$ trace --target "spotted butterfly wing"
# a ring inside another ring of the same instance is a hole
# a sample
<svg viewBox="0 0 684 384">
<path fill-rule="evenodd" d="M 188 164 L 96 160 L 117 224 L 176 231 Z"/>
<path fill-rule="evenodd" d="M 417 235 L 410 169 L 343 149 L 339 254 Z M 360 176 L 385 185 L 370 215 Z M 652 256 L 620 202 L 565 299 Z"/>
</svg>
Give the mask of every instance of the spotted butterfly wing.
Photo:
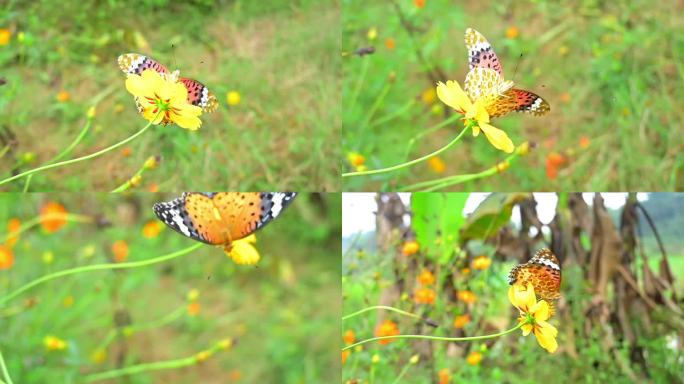
<svg viewBox="0 0 684 384">
<path fill-rule="evenodd" d="M 232 242 L 248 236 L 269 223 L 278 216 L 294 199 L 297 193 L 285 192 L 252 192 L 244 193 L 222 192 L 186 192 L 180 197 L 168 202 L 156 203 L 153 208 L 156 216 L 168 226 L 180 233 L 195 240 L 208 244 L 229 246 Z"/>
<path fill-rule="evenodd" d="M 536 295 L 545 300 L 554 300 L 560 298 L 561 271 L 559 262 L 555 255 L 547 248 L 542 248 L 526 263 L 514 267 L 509 274 L 508 281 L 510 285 L 517 284 L 525 285 L 529 282 L 534 288 Z"/>
<path fill-rule="evenodd" d="M 146 69 L 152 69 L 161 74 L 168 74 L 169 72 L 165 66 L 154 60 L 144 55 L 132 53 L 123 54 L 118 57 L 118 63 L 121 70 L 125 73 L 139 75 Z"/>
<path fill-rule="evenodd" d="M 188 102 L 194 105 L 201 107 L 205 113 L 214 112 L 218 106 L 218 101 L 215 95 L 207 89 L 207 87 L 201 83 L 193 79 L 181 78 L 178 80 L 183 83 L 188 91 Z"/>
<path fill-rule="evenodd" d="M 470 70 L 466 77 L 465 88 L 466 93 L 474 100 L 485 96 L 485 108 L 491 117 L 499 117 L 514 111 L 530 113 L 537 116 L 545 115 L 550 109 L 550 105 L 539 96 L 529 91 L 513 88 L 513 82 L 509 80 L 504 80 L 503 69 L 498 57 L 490 44 L 483 35 L 471 28 L 467 28 L 464 39 L 468 52 L 469 66 Z"/>
</svg>

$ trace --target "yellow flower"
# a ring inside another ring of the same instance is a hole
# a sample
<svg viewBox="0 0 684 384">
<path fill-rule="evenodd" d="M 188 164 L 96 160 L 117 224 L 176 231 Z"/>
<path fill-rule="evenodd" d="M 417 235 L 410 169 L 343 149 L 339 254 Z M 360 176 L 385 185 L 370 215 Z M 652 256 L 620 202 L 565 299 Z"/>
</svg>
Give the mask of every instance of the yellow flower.
<svg viewBox="0 0 684 384">
<path fill-rule="evenodd" d="M 67 342 L 54 336 L 49 335 L 44 338 L 43 342 L 47 350 L 52 351 L 59 350 L 63 350 L 67 348 Z"/>
<path fill-rule="evenodd" d="M 485 108 L 485 100 L 481 97 L 473 103 L 469 97 L 461 88 L 459 84 L 455 81 L 447 81 L 446 84 L 439 82 L 437 86 L 437 96 L 443 103 L 465 116 L 464 121 L 464 126 L 473 130 L 473 136 L 478 136 L 480 131 L 484 132 L 485 136 L 494 147 L 507 153 L 512 153 L 515 147 L 509 137 L 504 131 L 494 127 L 489 124 L 489 115 Z"/>
<path fill-rule="evenodd" d="M 479 352 L 476 351 L 472 352 L 468 355 L 466 360 L 469 365 L 475 365 L 479 364 L 482 359 L 482 354 Z"/>
<path fill-rule="evenodd" d="M 100 364 L 104 362 L 107 358 L 107 354 L 106 350 L 102 349 L 98 349 L 91 353 L 90 358 L 91 361 L 96 364 Z"/>
<path fill-rule="evenodd" d="M 126 83 L 126 89 L 135 96 L 143 117 L 154 124 L 165 124 L 174 123 L 183 128 L 195 130 L 201 126 L 200 116 L 202 112 L 201 108 L 187 102 L 187 90 L 183 83 L 174 81 L 173 76 L 169 78 L 163 77 L 155 71 L 147 69 L 141 75 L 129 74 Z"/>
<path fill-rule="evenodd" d="M 347 159 L 351 165 L 358 168 L 359 167 L 365 164 L 365 157 L 361 154 L 357 152 L 349 152 L 347 155 Z"/>
<path fill-rule="evenodd" d="M 235 91 L 229 91 L 226 95 L 227 100 L 227 104 L 230 106 L 235 106 L 239 105 L 241 100 L 241 96 L 239 92 Z"/>
<path fill-rule="evenodd" d="M 434 172 L 440 174 L 445 172 L 446 166 L 445 162 L 439 157 L 438 156 L 434 156 L 429 159 L 427 163 L 428 163 L 428 165 Z"/>
<path fill-rule="evenodd" d="M 239 240 L 234 241 L 223 250 L 235 263 L 242 265 L 251 265 L 255 264 L 260 260 L 260 256 L 257 250 L 253 245 L 256 241 L 256 236 L 254 234 Z"/>
<path fill-rule="evenodd" d="M 149 220 L 144 226 L 142 232 L 144 237 L 148 238 L 148 239 L 156 237 L 160 232 L 162 228 L 159 222 L 155 220 Z"/>
<path fill-rule="evenodd" d="M 467 313 L 466 315 L 462 315 L 456 316 L 456 317 L 453 324 L 454 328 L 459 329 L 463 328 L 464 326 L 470 322 L 470 317 Z"/>
<path fill-rule="evenodd" d="M 144 168 L 147 169 L 154 169 L 158 166 L 160 161 L 160 157 L 156 156 L 151 156 L 145 161 L 144 166 Z"/>
<path fill-rule="evenodd" d="M 516 26 L 512 26 L 506 29 L 506 36 L 510 39 L 514 39 L 519 36 L 519 31 L 517 27 Z"/>
<path fill-rule="evenodd" d="M 373 27 L 368 30 L 367 35 L 368 40 L 372 41 L 376 39 L 378 34 L 377 28 Z"/>
<path fill-rule="evenodd" d="M 414 254 L 418 252 L 420 248 L 419 243 L 413 240 L 412 241 L 408 241 L 403 244 L 402 249 L 402 254 L 406 256 L 409 256 Z"/>
<path fill-rule="evenodd" d="M 480 270 L 484 270 L 488 268 L 491 264 L 491 259 L 490 259 L 486 256 L 482 255 L 477 257 L 473 260 L 472 265 L 473 269 Z"/>
<path fill-rule="evenodd" d="M 70 98 L 70 94 L 68 91 L 62 90 L 57 94 L 56 99 L 60 102 L 65 102 L 69 100 Z"/>
<path fill-rule="evenodd" d="M 9 269 L 11 268 L 14 262 L 14 258 L 12 250 L 10 248 L 0 244 L 0 270 L 4 270 Z"/>
<path fill-rule="evenodd" d="M 527 283 L 526 287 L 520 284 L 516 284 L 509 288 L 508 294 L 510 302 L 521 311 L 518 323 L 525 323 L 522 327 L 523 335 L 527 336 L 530 332 L 534 333 L 539 345 L 551 353 L 555 352 L 558 346 L 556 339 L 557 333 L 557 329 L 547 321 L 550 317 L 550 311 L 549 304 L 544 300 L 537 301 L 534 289 L 531 283 Z"/>
<path fill-rule="evenodd" d="M 200 293 L 198 289 L 192 289 L 188 292 L 187 296 L 187 300 L 191 302 L 196 301 L 199 297 Z"/>
<path fill-rule="evenodd" d="M 426 285 L 431 285 L 435 283 L 435 278 L 433 274 L 428 270 L 424 269 L 418 277 L 418 282 L 423 285 L 428 286 Z"/>
<path fill-rule="evenodd" d="M 461 290 L 463 291 L 458 291 L 457 296 L 458 299 L 468 304 L 472 304 L 473 303 L 477 300 L 477 296 L 471 291 L 467 290 Z"/>
<path fill-rule="evenodd" d="M 2 28 L 1 30 L 0 28 L 0 45 L 6 45 L 9 43 L 11 36 L 11 31 L 7 29 Z"/>
</svg>

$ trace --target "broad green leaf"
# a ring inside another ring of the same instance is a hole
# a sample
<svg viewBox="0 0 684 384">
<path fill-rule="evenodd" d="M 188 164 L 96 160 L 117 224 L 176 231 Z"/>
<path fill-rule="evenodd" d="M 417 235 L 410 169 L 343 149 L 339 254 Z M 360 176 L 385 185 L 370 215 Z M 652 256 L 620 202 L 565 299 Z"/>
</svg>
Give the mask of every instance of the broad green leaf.
<svg viewBox="0 0 684 384">
<path fill-rule="evenodd" d="M 485 199 L 467 219 L 465 224 L 461 229 L 461 233 L 460 238 L 461 242 L 471 239 L 485 239 L 494 235 L 505 225 L 508 223 L 511 217 L 513 206 L 520 201 L 531 196 L 529 193 L 492 193 Z"/>
</svg>

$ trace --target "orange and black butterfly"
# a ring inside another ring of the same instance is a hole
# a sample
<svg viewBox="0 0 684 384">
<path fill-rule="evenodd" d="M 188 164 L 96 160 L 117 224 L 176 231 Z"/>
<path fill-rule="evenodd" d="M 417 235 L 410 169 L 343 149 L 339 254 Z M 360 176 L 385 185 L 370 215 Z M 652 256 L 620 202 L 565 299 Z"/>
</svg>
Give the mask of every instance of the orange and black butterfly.
<svg viewBox="0 0 684 384">
<path fill-rule="evenodd" d="M 556 256 L 547 248 L 542 248 L 526 263 L 514 267 L 509 274 L 508 281 L 510 285 L 519 284 L 525 285 L 529 282 L 534 288 L 535 294 L 540 298 L 546 300 L 554 300 L 560 298 L 561 273 L 559 261 Z"/>
<path fill-rule="evenodd" d="M 171 201 L 156 203 L 153 208 L 156 216 L 168 226 L 180 233 L 190 238 L 207 244 L 223 246 L 229 250 L 232 242 L 248 236 L 264 226 L 280 215 L 296 196 L 294 192 L 249 192 L 245 193 L 229 192 L 185 192 L 182 196 Z"/>
</svg>

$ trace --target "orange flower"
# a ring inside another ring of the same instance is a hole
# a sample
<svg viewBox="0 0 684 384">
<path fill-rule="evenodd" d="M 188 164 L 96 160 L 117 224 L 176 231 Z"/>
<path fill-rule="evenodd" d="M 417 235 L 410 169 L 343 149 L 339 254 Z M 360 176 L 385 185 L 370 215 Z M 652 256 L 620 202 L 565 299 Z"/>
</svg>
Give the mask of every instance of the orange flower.
<svg viewBox="0 0 684 384">
<path fill-rule="evenodd" d="M 62 90 L 57 94 L 56 98 L 58 101 L 63 103 L 64 102 L 68 101 L 70 98 L 70 93 L 64 90 Z"/>
<path fill-rule="evenodd" d="M 471 271 L 470 268 L 466 268 L 468 267 L 461 269 L 461 273 L 464 275 L 469 275 Z"/>
<path fill-rule="evenodd" d="M 359 167 L 365 164 L 365 157 L 359 153 L 357 152 L 350 152 L 347 154 L 347 158 L 350 164 L 355 167 Z"/>
<path fill-rule="evenodd" d="M 113 243 L 112 248 L 113 256 L 115 262 L 125 262 L 129 254 L 129 250 L 128 245 L 124 240 L 118 240 Z"/>
<path fill-rule="evenodd" d="M 467 313 L 466 315 L 460 315 L 455 317 L 453 325 L 455 329 L 460 329 L 462 328 L 470 322 L 470 317 Z"/>
<path fill-rule="evenodd" d="M 187 307 L 188 313 L 188 315 L 194 317 L 198 315 L 200 311 L 201 307 L 200 303 L 196 302 L 191 302 L 193 303 L 189 303 Z"/>
<path fill-rule="evenodd" d="M 565 156 L 556 152 L 552 152 L 547 155 L 546 161 L 546 174 L 549 179 L 553 179 L 557 178 L 558 174 L 558 170 L 565 164 L 566 160 Z"/>
<path fill-rule="evenodd" d="M 439 384 L 449 384 L 451 379 L 451 375 L 449 370 L 447 368 L 443 368 L 438 372 Z"/>
<path fill-rule="evenodd" d="M 13 254 L 10 248 L 7 247 L 3 245 L 0 245 L 0 270 L 6 270 L 11 268 L 13 264 L 14 260 Z"/>
<path fill-rule="evenodd" d="M 461 301 L 466 302 L 464 303 L 470 304 L 474 303 L 477 299 L 476 295 L 471 291 L 467 290 L 462 290 L 464 291 L 459 291 L 457 294 L 457 298 Z"/>
<path fill-rule="evenodd" d="M 431 285 L 435 283 L 435 278 L 433 274 L 428 270 L 424 269 L 418 277 L 418 282 L 421 284 L 426 286 Z"/>
<path fill-rule="evenodd" d="M 402 248 L 402 252 L 405 256 L 409 256 L 414 254 L 417 253 L 420 247 L 418 243 L 414 240 L 410 241 L 408 241 L 404 243 Z"/>
<path fill-rule="evenodd" d="M 426 0 L 413 0 L 414 5 L 418 8 L 423 8 L 425 6 Z"/>
<path fill-rule="evenodd" d="M 399 330 L 397 324 L 390 320 L 386 320 L 378 326 L 375 330 L 375 337 L 391 336 L 399 334 Z M 387 344 L 391 342 L 396 341 L 395 339 L 385 339 L 383 340 L 379 340 L 379 344 Z"/>
<path fill-rule="evenodd" d="M 585 136 L 581 136 L 579 142 L 579 144 L 580 148 L 584 149 L 588 147 L 591 143 L 589 137 Z"/>
<path fill-rule="evenodd" d="M 350 350 L 344 350 L 346 351 L 342 351 L 341 360 L 343 365 L 345 363 L 349 356 L 351 352 Z"/>
<path fill-rule="evenodd" d="M 129 147 L 124 147 L 121 151 L 121 155 L 124 157 L 129 157 L 132 153 L 132 149 Z"/>
<path fill-rule="evenodd" d="M 421 99 L 425 104 L 430 105 L 434 103 L 437 99 L 437 93 L 435 87 L 431 87 L 426 89 L 421 93 Z"/>
<path fill-rule="evenodd" d="M 472 263 L 472 267 L 477 270 L 486 270 L 491 264 L 491 259 L 490 259 L 486 256 L 482 255 L 475 258 Z"/>
<path fill-rule="evenodd" d="M 428 165 L 434 172 L 440 174 L 445 172 L 446 166 L 445 162 L 439 157 L 438 156 L 434 156 L 429 159 L 427 163 L 428 163 Z"/>
<path fill-rule="evenodd" d="M 510 39 L 514 39 L 519 36 L 519 31 L 517 27 L 513 26 L 512 26 L 506 29 L 506 37 Z"/>
<path fill-rule="evenodd" d="M 7 29 L 3 28 L 1 28 L 0 31 L 0 45 L 7 45 L 9 42 L 11 38 L 11 31 Z"/>
<path fill-rule="evenodd" d="M 414 291 L 414 301 L 418 304 L 434 304 L 436 297 L 436 293 L 432 289 L 428 288 L 421 288 Z"/>
<path fill-rule="evenodd" d="M 9 220 L 7 227 L 9 234 L 6 243 L 7 247 L 12 248 L 18 242 L 19 238 L 19 231 L 21 227 L 21 221 L 17 218 L 13 218 Z"/>
<path fill-rule="evenodd" d="M 158 192 L 158 184 L 154 183 L 152 183 L 148 185 L 148 191 L 154 193 Z"/>
<path fill-rule="evenodd" d="M 392 38 L 388 38 L 387 40 L 386 38 L 385 44 L 387 49 L 391 50 L 395 48 L 395 40 Z"/>
<path fill-rule="evenodd" d="M 239 381 L 242 377 L 242 374 L 240 370 L 234 369 L 229 372 L 229 377 L 231 381 L 231 382 L 235 382 Z"/>
<path fill-rule="evenodd" d="M 475 365 L 479 364 L 482 359 L 482 354 L 479 352 L 476 351 L 472 352 L 468 355 L 466 360 L 469 365 Z"/>
<path fill-rule="evenodd" d="M 156 237 L 160 232 L 162 228 L 160 224 L 157 220 L 151 220 L 147 222 L 143 228 L 142 232 L 144 237 L 148 238 L 148 239 Z"/>
<path fill-rule="evenodd" d="M 355 335 L 353 331 L 352 330 L 348 330 L 344 333 L 343 338 L 343 339 L 346 345 L 349 345 L 354 343 L 355 341 Z"/>
<path fill-rule="evenodd" d="M 66 224 L 66 218 L 67 212 L 64 206 L 58 203 L 54 202 L 49 202 L 42 206 L 40 211 L 41 219 L 41 224 L 44 230 L 50 233 L 54 233 Z"/>
<path fill-rule="evenodd" d="M 560 98 L 562 102 L 567 103 L 571 100 L 571 97 L 569 93 L 566 92 L 561 94 Z"/>
</svg>

